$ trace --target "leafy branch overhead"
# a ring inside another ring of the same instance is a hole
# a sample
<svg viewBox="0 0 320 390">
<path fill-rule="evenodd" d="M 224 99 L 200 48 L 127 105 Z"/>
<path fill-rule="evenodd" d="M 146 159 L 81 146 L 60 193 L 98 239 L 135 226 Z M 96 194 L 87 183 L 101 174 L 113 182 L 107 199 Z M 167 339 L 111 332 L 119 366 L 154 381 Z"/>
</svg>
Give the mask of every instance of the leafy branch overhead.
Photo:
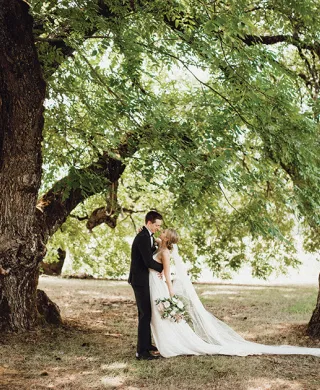
<svg viewBox="0 0 320 390">
<path fill-rule="evenodd" d="M 179 227 L 190 221 L 199 213 L 216 221 L 211 231 L 218 239 L 214 242 L 208 241 L 205 252 L 213 269 L 217 271 L 224 262 L 234 269 L 248 258 L 245 254 L 232 260 L 221 252 L 241 253 L 244 236 L 258 240 L 261 235 L 267 240 L 278 238 L 291 257 L 295 250 L 289 244 L 295 218 L 305 223 L 306 237 L 319 225 L 319 158 L 317 154 L 319 110 L 319 61 L 320 47 L 317 33 L 320 22 L 317 3 L 310 1 L 303 4 L 271 1 L 248 3 L 244 1 L 210 2 L 193 0 L 188 2 L 138 1 L 97 1 L 81 0 L 71 4 L 65 1 L 32 2 L 35 41 L 48 86 L 44 143 L 44 172 L 40 207 L 48 235 L 52 235 L 66 220 L 71 212 L 81 218 L 83 205 L 88 219 L 82 221 L 92 230 L 103 223 L 113 227 L 122 222 L 131 226 L 136 213 L 121 213 L 124 209 L 136 211 L 164 205 L 170 221 Z M 235 243 L 229 236 L 230 226 L 221 222 L 226 219 L 233 220 Z M 147 188 L 157 194 L 150 204 L 146 195 Z M 192 223 L 192 241 L 196 242 L 194 229 L 208 229 Z M 104 202 L 89 202 L 100 194 Z M 169 208 L 163 198 L 165 193 L 172 204 Z M 189 258 L 197 258 L 189 251 Z M 126 148 L 129 134 L 130 147 Z"/>
</svg>

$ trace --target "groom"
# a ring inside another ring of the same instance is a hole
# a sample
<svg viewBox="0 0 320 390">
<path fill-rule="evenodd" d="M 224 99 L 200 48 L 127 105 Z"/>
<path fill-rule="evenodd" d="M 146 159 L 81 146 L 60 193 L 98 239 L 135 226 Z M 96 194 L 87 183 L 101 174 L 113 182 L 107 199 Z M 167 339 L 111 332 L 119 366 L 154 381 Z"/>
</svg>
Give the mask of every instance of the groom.
<svg viewBox="0 0 320 390">
<path fill-rule="evenodd" d="M 132 245 L 131 254 L 131 264 L 129 278 L 128 282 L 132 285 L 134 292 L 138 309 L 138 338 L 136 358 L 139 360 L 152 360 L 160 357 L 153 355 L 149 351 L 157 351 L 156 347 L 151 344 L 151 330 L 150 326 L 151 318 L 151 309 L 149 283 L 149 267 L 161 273 L 163 269 L 163 265 L 153 260 L 153 253 L 155 249 L 153 234 L 157 232 L 161 226 L 163 218 L 157 211 L 149 211 L 145 217 L 145 225 L 135 238 Z"/>
</svg>

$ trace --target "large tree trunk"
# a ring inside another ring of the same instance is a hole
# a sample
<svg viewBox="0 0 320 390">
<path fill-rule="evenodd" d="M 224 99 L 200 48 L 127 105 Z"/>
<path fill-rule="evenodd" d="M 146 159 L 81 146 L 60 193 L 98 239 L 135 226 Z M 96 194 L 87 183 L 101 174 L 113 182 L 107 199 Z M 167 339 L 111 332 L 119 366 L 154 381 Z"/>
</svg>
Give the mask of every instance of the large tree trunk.
<svg viewBox="0 0 320 390">
<path fill-rule="evenodd" d="M 0 0 L 0 187 L 1 191 L 0 204 L 0 329 L 18 330 L 31 328 L 35 323 L 38 316 L 36 305 L 36 289 L 38 281 L 39 263 L 44 255 L 44 248 L 37 224 L 35 209 L 41 178 L 41 147 L 43 123 L 43 103 L 45 96 L 45 83 L 42 77 L 32 34 L 33 21 L 28 12 L 28 5 L 21 0 L 10 1 L 6 0 Z"/>
<path fill-rule="evenodd" d="M 308 329 L 307 331 L 309 335 L 310 336 L 314 338 L 320 338 L 320 273 L 319 276 L 319 290 L 316 307 L 314 310 L 313 314 L 308 325 Z"/>
</svg>

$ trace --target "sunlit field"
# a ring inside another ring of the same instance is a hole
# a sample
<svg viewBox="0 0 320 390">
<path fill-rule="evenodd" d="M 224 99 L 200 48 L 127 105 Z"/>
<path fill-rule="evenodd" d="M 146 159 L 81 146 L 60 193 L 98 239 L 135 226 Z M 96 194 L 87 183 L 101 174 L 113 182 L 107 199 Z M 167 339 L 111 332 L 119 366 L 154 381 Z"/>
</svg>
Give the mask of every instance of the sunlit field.
<svg viewBox="0 0 320 390">
<path fill-rule="evenodd" d="M 239 357 L 213 356 L 186 356 L 147 362 L 134 360 L 137 318 L 133 294 L 130 286 L 125 282 L 69 279 L 42 277 L 39 284 L 59 306 L 64 320 L 64 328 L 39 329 L 26 335 L 13 334 L 3 336 L 0 341 L 0 389 L 12 390 L 53 389 L 61 390 L 112 389 L 125 390 L 150 389 L 206 389 L 273 390 L 318 390 L 320 386 L 320 358 L 308 356 L 261 356 Z M 206 307 L 219 318 L 226 322 L 248 340 L 269 344 L 284 344 L 314 347 L 320 347 L 320 342 L 309 339 L 305 334 L 306 326 L 316 302 L 317 288 L 308 286 L 295 286 L 277 287 L 198 284 L 196 288 Z"/>
</svg>

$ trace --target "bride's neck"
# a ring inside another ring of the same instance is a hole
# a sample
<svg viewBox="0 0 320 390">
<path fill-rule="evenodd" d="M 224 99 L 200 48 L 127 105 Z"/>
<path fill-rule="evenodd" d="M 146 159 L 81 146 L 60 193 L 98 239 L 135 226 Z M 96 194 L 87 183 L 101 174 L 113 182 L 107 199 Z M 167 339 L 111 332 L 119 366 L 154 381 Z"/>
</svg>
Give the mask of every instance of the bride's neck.
<svg viewBox="0 0 320 390">
<path fill-rule="evenodd" d="M 159 245 L 159 250 L 163 250 L 167 249 L 167 247 L 166 243 L 162 242 L 160 246 Z"/>
</svg>

